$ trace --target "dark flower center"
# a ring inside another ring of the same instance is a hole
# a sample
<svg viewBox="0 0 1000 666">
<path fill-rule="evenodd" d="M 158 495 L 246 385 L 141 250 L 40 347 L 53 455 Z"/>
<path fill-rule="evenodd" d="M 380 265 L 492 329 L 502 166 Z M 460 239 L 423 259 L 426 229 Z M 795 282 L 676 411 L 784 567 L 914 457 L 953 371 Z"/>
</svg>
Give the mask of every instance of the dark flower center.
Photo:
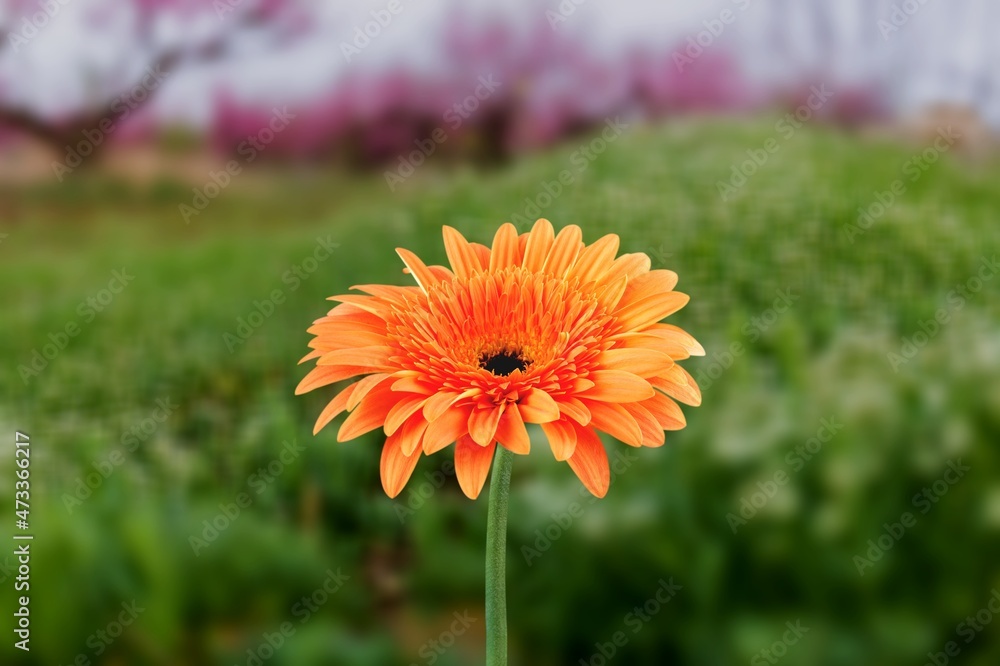
<svg viewBox="0 0 1000 666">
<path fill-rule="evenodd" d="M 521 357 L 519 353 L 505 351 L 492 355 L 488 356 L 484 354 L 480 359 L 480 366 L 495 375 L 502 376 L 508 376 L 516 370 L 524 371 L 527 365 Z"/>
</svg>

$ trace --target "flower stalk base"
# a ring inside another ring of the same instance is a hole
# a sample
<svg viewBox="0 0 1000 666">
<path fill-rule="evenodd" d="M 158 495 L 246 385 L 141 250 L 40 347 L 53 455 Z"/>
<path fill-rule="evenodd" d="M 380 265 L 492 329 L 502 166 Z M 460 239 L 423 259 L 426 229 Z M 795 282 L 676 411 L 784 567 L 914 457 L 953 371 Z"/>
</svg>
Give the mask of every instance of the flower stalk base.
<svg viewBox="0 0 1000 666">
<path fill-rule="evenodd" d="M 486 561 L 486 614 L 487 666 L 507 666 L 507 631 L 505 574 L 506 554 L 506 536 L 510 479 L 514 454 L 503 446 L 497 446 L 490 486 L 487 528 Z"/>
</svg>

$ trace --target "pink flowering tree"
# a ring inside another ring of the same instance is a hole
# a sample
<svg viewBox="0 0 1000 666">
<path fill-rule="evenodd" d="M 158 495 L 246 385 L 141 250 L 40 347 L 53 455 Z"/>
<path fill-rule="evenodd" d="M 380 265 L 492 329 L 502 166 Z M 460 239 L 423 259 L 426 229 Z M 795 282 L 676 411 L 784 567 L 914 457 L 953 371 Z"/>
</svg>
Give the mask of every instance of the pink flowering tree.
<svg viewBox="0 0 1000 666">
<path fill-rule="evenodd" d="M 122 3 L 96 0 L 83 3 L 37 2 L 33 0 L 10 0 L 0 12 L 0 128 L 29 134 L 59 150 L 89 136 L 94 149 L 107 144 L 102 138 L 149 104 L 163 84 L 176 73 L 190 67 L 217 63 L 246 53 L 248 48 L 267 52 L 289 47 L 310 28 L 308 5 L 297 0 L 133 0 L 122 8 Z M 83 89 L 82 94 L 53 96 L 50 92 L 66 80 L 67 69 L 71 78 L 65 86 Z M 50 55 L 61 48 L 71 53 L 74 43 L 80 48 L 62 61 Z"/>
</svg>

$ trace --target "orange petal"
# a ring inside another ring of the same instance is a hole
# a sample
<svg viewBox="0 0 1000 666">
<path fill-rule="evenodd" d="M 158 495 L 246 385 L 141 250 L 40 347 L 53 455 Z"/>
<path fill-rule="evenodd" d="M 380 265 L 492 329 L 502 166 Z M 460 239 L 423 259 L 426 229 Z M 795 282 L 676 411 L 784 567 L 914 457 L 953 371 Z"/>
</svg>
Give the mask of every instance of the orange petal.
<svg viewBox="0 0 1000 666">
<path fill-rule="evenodd" d="M 423 415 L 427 421 L 432 422 L 436 420 L 443 414 L 456 402 L 462 397 L 462 393 L 447 391 L 441 391 L 429 397 L 423 407 Z"/>
<path fill-rule="evenodd" d="M 352 285 L 350 289 L 356 291 L 360 291 L 380 299 L 393 304 L 401 304 L 406 302 L 409 296 L 422 290 L 418 287 L 375 284 L 363 284 L 361 285 Z"/>
<path fill-rule="evenodd" d="M 640 401 L 652 397 L 654 393 L 653 388 L 648 381 L 632 373 L 616 370 L 600 370 L 589 373 L 589 377 L 596 385 L 578 396 L 585 399 L 619 403 Z"/>
<path fill-rule="evenodd" d="M 590 428 L 578 426 L 574 426 L 577 434 L 577 443 L 573 454 L 567 461 L 571 468 L 589 491 L 597 497 L 605 497 L 610 484 L 610 469 L 607 455 L 604 446 L 595 432 Z"/>
<path fill-rule="evenodd" d="M 676 403 L 664 394 L 658 392 L 654 397 L 641 403 L 643 407 L 647 409 L 657 422 L 660 428 L 664 430 L 678 430 L 683 429 L 686 425 L 686 420 L 682 411 Z"/>
<path fill-rule="evenodd" d="M 323 350 L 315 349 L 298 361 L 298 364 L 301 364 L 316 358 L 320 356 L 324 353 Z"/>
<path fill-rule="evenodd" d="M 392 386 L 393 390 L 402 392 L 417 393 L 428 395 L 434 394 L 435 390 L 433 387 L 421 382 L 417 376 L 404 376 L 397 379 Z M 400 373 L 394 373 L 396 377 Z"/>
<path fill-rule="evenodd" d="M 346 406 L 347 410 L 353 411 L 368 393 L 384 381 L 390 378 L 389 374 L 381 373 L 367 376 L 358 381 L 355 385 L 355 390 L 348 401 Z"/>
<path fill-rule="evenodd" d="M 512 405 L 504 411 L 499 420 L 495 436 L 498 442 L 510 451 L 519 454 L 527 454 L 530 450 L 530 440 L 519 409 L 516 405 Z"/>
<path fill-rule="evenodd" d="M 607 433 L 625 443 L 637 447 L 642 446 L 643 440 L 641 428 L 634 418 L 620 404 L 585 401 L 592 414 L 591 426 Z"/>
<path fill-rule="evenodd" d="M 540 272 L 544 265 L 554 239 L 554 231 L 550 221 L 540 217 L 535 223 L 529 235 L 522 262 L 522 266 L 531 272 Z"/>
<path fill-rule="evenodd" d="M 397 432 L 404 454 L 409 455 L 419 448 L 428 424 L 419 412 L 414 414 L 404 422 L 402 426 Z"/>
<path fill-rule="evenodd" d="M 361 374 L 368 374 L 370 370 L 362 367 L 348 366 L 327 367 L 317 366 L 306 375 L 300 382 L 295 390 L 295 395 L 300 395 L 321 387 Z"/>
<path fill-rule="evenodd" d="M 573 455 L 577 442 L 576 430 L 573 424 L 567 420 L 562 420 L 540 424 L 547 437 L 556 460 L 561 461 L 566 460 Z"/>
<path fill-rule="evenodd" d="M 525 251 L 530 234 L 526 232 L 519 235 L 518 238 L 518 247 L 520 255 L 522 259 Z"/>
<path fill-rule="evenodd" d="M 601 305 L 610 311 L 614 310 L 625 293 L 627 286 L 627 277 L 622 277 L 616 281 L 606 284 L 602 287 L 595 287 L 595 292 L 596 298 Z"/>
<path fill-rule="evenodd" d="M 685 359 L 691 355 L 688 347 L 675 337 L 670 337 L 652 334 L 652 329 L 648 329 L 640 333 L 631 332 L 622 336 L 614 336 L 621 348 L 636 349 L 644 349 L 659 352 L 666 355 L 675 361 Z"/>
<path fill-rule="evenodd" d="M 358 383 L 353 383 L 339 393 L 334 399 L 329 402 L 319 416 L 314 426 L 313 433 L 315 435 L 331 421 L 346 409 L 346 405 L 357 387 Z"/>
<path fill-rule="evenodd" d="M 412 274 L 422 290 L 427 294 L 431 287 L 437 284 L 441 280 L 423 262 L 422 260 L 413 253 L 403 248 L 397 248 L 396 251 L 398 255 Z"/>
<path fill-rule="evenodd" d="M 341 304 L 335 307 L 329 315 L 317 319 L 307 331 L 313 335 L 328 334 L 338 334 L 353 330 L 368 330 L 376 332 L 385 332 L 386 328 L 384 319 L 365 311 L 360 310 L 353 312 L 342 310 L 353 306 Z"/>
<path fill-rule="evenodd" d="M 536 423 L 542 423 L 554 421 L 559 418 L 559 409 L 557 404 L 549 394 L 537 388 L 532 388 L 518 403 L 521 417 L 525 422 Z"/>
<path fill-rule="evenodd" d="M 465 238 L 458 230 L 446 225 L 442 229 L 446 254 L 457 278 L 470 278 L 474 273 L 482 271 L 483 267 L 480 263 L 478 255 Z"/>
<path fill-rule="evenodd" d="M 597 361 L 601 367 L 611 370 L 617 370 L 634 374 L 640 377 L 649 377 L 661 374 L 674 365 L 674 361 L 671 357 L 659 351 L 643 348 L 619 348 L 605 351 L 597 357 Z M 596 379 L 594 383 L 600 383 Z"/>
<path fill-rule="evenodd" d="M 672 324 L 659 324 L 645 331 L 645 333 L 673 341 L 685 348 L 691 356 L 705 356 L 705 351 L 701 344 L 692 336 L 681 328 L 673 325 Z"/>
<path fill-rule="evenodd" d="M 481 491 L 488 475 L 494 454 L 496 445 L 492 442 L 485 446 L 480 446 L 468 436 L 463 436 L 456 442 L 455 457 L 455 471 L 460 486 L 465 495 L 471 499 L 476 499 Z"/>
<path fill-rule="evenodd" d="M 428 267 L 432 274 L 440 281 L 447 282 L 455 279 L 454 273 L 447 267 L 437 265 L 433 265 Z"/>
<path fill-rule="evenodd" d="M 491 257 L 491 249 L 488 247 L 480 243 L 470 243 L 470 247 L 472 248 L 478 259 L 480 264 L 484 269 L 490 265 Z"/>
<path fill-rule="evenodd" d="M 386 346 L 371 346 L 365 347 L 336 350 L 328 353 L 319 359 L 317 366 L 346 366 L 365 367 L 374 370 L 395 370 L 390 363 L 390 358 L 399 353 L 396 349 Z"/>
<path fill-rule="evenodd" d="M 380 474 L 383 487 L 387 495 L 391 498 L 395 498 L 401 491 L 412 474 L 420 457 L 420 452 L 416 451 L 409 455 L 405 454 L 402 449 L 400 437 L 391 435 L 386 441 L 382 450 L 380 466 Z"/>
<path fill-rule="evenodd" d="M 605 274 L 611 266 L 620 243 L 619 237 L 615 234 L 607 234 L 591 245 L 586 247 L 579 255 L 575 264 L 567 275 L 567 279 L 578 278 L 582 284 L 597 280 Z"/>
<path fill-rule="evenodd" d="M 408 419 L 421 408 L 427 399 L 425 395 L 417 395 L 403 394 L 400 400 L 393 405 L 386 417 L 384 425 L 385 433 L 391 436 Z"/>
<path fill-rule="evenodd" d="M 674 271 L 660 269 L 652 271 L 630 278 L 628 287 L 624 299 L 626 303 L 637 301 L 650 296 L 671 292 L 678 282 L 678 276 Z"/>
<path fill-rule="evenodd" d="M 668 395 L 685 404 L 693 406 L 701 405 L 702 399 L 700 389 L 690 374 L 679 365 L 675 365 L 661 377 L 655 377 L 650 379 L 651 384 Z"/>
<path fill-rule="evenodd" d="M 487 408 L 474 408 L 471 413 L 468 423 L 469 434 L 476 443 L 481 446 L 485 446 L 493 442 L 497 428 L 498 423 L 506 407 L 506 402 L 497 407 L 491 406 Z"/>
<path fill-rule="evenodd" d="M 633 418 L 639 426 L 642 433 L 642 445 L 649 447 L 658 447 L 663 445 L 665 441 L 665 433 L 649 410 L 639 403 L 629 403 L 622 406 Z"/>
<path fill-rule="evenodd" d="M 359 347 L 374 347 L 386 345 L 386 333 L 362 329 L 355 329 L 333 334 L 325 334 L 319 335 L 311 342 L 310 346 L 327 350 L 335 350 Z"/>
<path fill-rule="evenodd" d="M 454 442 L 460 437 L 468 433 L 468 420 L 472 410 L 472 405 L 451 408 L 435 420 L 429 423 L 423 437 L 422 447 L 425 453 L 431 454 L 444 448 Z"/>
<path fill-rule="evenodd" d="M 503 268 L 520 264 L 521 259 L 518 244 L 517 230 L 510 222 L 501 225 L 495 235 L 493 241 L 489 267 L 491 272 L 495 272 Z"/>
<path fill-rule="evenodd" d="M 611 266 L 598 283 L 610 283 L 619 279 L 622 277 L 626 277 L 630 283 L 649 271 L 651 264 L 649 257 L 643 253 L 631 253 L 624 254 L 615 259 Z"/>
<path fill-rule="evenodd" d="M 357 306 L 347 302 L 343 302 L 335 306 L 328 312 L 327 316 L 317 320 L 313 323 L 318 323 L 321 321 L 338 319 L 342 317 L 347 317 L 353 320 L 356 318 L 361 319 L 367 318 L 370 321 L 381 321 L 381 318 Z M 326 300 L 339 300 L 338 296 L 331 296 Z"/>
<path fill-rule="evenodd" d="M 350 305 L 359 309 L 380 317 L 382 313 L 389 310 L 390 306 L 379 299 L 367 295 L 349 294 L 328 297 L 328 300 L 333 300 Z"/>
<path fill-rule="evenodd" d="M 575 421 L 580 425 L 588 425 L 591 419 L 591 415 L 589 410 L 582 401 L 572 396 L 566 397 L 565 396 L 560 398 L 558 405 L 560 411 L 562 415 L 567 416 Z"/>
<path fill-rule="evenodd" d="M 556 237 L 543 267 L 543 272 L 562 278 L 575 261 L 582 248 L 582 230 L 576 225 L 568 225 L 562 229 Z"/>
<path fill-rule="evenodd" d="M 680 292 L 667 292 L 661 294 L 657 294 L 635 301 L 629 302 L 617 310 L 614 314 L 623 330 L 640 330 L 651 325 L 681 309 L 689 300 L 689 296 Z"/>
<path fill-rule="evenodd" d="M 347 441 L 382 426 L 388 413 L 394 404 L 405 395 L 393 392 L 388 382 L 385 382 L 372 389 L 368 394 L 342 424 L 337 437 L 339 442 Z"/>
</svg>

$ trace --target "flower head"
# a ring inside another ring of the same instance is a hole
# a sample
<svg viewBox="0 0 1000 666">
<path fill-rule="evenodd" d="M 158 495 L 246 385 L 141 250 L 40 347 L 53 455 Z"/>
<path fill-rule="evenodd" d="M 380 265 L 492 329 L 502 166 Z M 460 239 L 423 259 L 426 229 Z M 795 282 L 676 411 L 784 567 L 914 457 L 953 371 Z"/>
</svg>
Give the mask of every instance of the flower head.
<svg viewBox="0 0 1000 666">
<path fill-rule="evenodd" d="M 296 389 L 298 395 L 345 379 L 362 377 L 338 393 L 317 418 L 314 434 L 345 410 L 351 412 L 340 427 L 337 440 L 344 441 L 381 427 L 387 436 L 381 459 L 381 478 L 386 493 L 394 498 L 406 484 L 421 454 L 432 454 L 455 442 L 455 473 L 465 494 L 474 499 L 482 489 L 497 444 L 522 455 L 530 451 L 526 423 L 541 424 L 556 460 L 566 461 L 593 495 L 604 497 L 610 482 L 608 458 L 596 431 L 603 431 L 631 446 L 662 446 L 665 431 L 683 428 L 686 420 L 674 399 L 689 405 L 700 405 L 700 391 L 691 376 L 674 362 L 705 351 L 682 329 L 658 322 L 686 305 L 689 296 L 673 290 L 678 276 L 670 270 L 650 270 L 649 258 L 640 252 L 616 257 L 620 239 L 611 233 L 589 246 L 583 243 L 581 229 L 571 224 L 556 235 L 549 221 L 538 220 L 530 233 L 518 235 L 512 223 L 499 227 L 491 247 L 469 242 L 451 226 L 442 230 L 450 267 L 428 266 L 407 249 L 396 250 L 418 286 L 363 285 L 352 288 L 363 293 L 332 297 L 340 303 L 310 327 L 312 352 L 302 360 L 318 360 Z"/>
</svg>

